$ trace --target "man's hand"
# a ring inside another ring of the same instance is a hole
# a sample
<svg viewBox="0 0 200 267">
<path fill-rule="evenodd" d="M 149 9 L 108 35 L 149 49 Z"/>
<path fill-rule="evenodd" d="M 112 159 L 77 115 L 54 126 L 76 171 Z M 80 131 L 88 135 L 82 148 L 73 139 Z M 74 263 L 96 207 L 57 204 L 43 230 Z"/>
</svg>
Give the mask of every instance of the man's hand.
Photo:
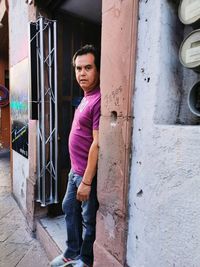
<svg viewBox="0 0 200 267">
<path fill-rule="evenodd" d="M 98 157 L 98 138 L 99 134 L 98 130 L 93 130 L 93 141 L 89 150 L 87 166 L 85 172 L 83 176 L 82 181 L 78 188 L 77 193 L 77 197 L 76 195 L 77 200 L 81 201 L 85 201 L 89 199 L 89 197 L 91 190 L 91 186 L 93 178 L 94 177 L 96 173 L 96 169 Z"/>
<path fill-rule="evenodd" d="M 91 190 L 91 186 L 88 186 L 84 184 L 81 182 L 78 188 L 77 193 L 77 197 L 76 195 L 77 200 L 81 201 L 85 201 L 89 199 L 89 197 Z"/>
</svg>

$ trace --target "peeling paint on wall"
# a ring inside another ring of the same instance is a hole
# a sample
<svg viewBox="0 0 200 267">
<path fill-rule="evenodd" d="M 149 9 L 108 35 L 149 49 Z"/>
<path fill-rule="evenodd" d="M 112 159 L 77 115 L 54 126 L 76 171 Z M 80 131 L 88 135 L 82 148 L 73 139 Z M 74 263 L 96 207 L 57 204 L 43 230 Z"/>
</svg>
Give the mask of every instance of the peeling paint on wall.
<svg viewBox="0 0 200 267">
<path fill-rule="evenodd" d="M 140 1 L 140 15 L 138 33 L 138 45 L 136 79 L 134 101 L 134 111 L 132 167 L 130 181 L 129 204 L 129 222 L 127 252 L 127 262 L 129 267 L 146 267 L 199 266 L 200 234 L 199 230 L 200 210 L 200 182 L 199 177 L 200 161 L 200 130 L 197 119 L 191 114 L 187 105 L 187 92 L 199 76 L 192 71 L 183 68 L 178 59 L 179 46 L 185 35 L 189 29 L 180 24 L 177 14 L 177 5 L 173 1 L 157 0 L 156 4 L 152 1 Z"/>
</svg>

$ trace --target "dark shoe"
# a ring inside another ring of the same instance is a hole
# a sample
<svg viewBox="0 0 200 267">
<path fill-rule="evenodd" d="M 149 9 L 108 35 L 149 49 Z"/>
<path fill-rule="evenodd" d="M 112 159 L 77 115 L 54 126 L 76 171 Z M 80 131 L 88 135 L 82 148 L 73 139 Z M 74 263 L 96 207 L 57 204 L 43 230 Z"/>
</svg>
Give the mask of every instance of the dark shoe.
<svg viewBox="0 0 200 267">
<path fill-rule="evenodd" d="M 69 266 L 67 267 L 72 266 L 78 261 L 73 259 L 67 258 L 66 258 L 62 255 L 57 256 L 54 260 L 51 261 L 50 266 L 53 267 L 62 267 Z"/>
</svg>

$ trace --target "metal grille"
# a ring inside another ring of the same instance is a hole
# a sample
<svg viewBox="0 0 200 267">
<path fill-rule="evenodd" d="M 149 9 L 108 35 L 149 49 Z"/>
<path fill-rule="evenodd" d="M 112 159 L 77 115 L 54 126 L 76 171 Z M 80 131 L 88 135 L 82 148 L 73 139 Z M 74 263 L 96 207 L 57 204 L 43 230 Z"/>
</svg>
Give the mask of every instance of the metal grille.
<svg viewBox="0 0 200 267">
<path fill-rule="evenodd" d="M 57 114 L 57 36 L 56 21 L 50 20 L 40 16 L 37 21 L 30 23 L 30 42 L 31 88 L 31 117 L 38 120 L 37 129 L 37 184 L 38 194 L 37 201 L 41 203 L 41 207 L 58 202 L 58 194 L 57 189 L 58 185 L 57 170 L 58 138 L 57 125 L 58 121 Z"/>
</svg>

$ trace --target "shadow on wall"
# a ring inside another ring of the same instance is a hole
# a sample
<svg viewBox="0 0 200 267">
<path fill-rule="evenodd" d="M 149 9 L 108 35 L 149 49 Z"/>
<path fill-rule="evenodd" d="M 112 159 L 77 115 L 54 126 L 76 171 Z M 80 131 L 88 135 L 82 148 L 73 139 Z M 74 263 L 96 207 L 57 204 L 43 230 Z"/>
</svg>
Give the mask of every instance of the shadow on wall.
<svg viewBox="0 0 200 267">
<path fill-rule="evenodd" d="M 191 69 L 186 68 L 180 63 L 179 56 L 179 52 L 181 44 L 186 37 L 195 27 L 185 26 L 180 20 L 178 14 L 179 4 L 180 0 L 176 2 L 172 1 L 166 1 L 166 4 L 161 6 L 161 11 L 162 15 L 161 20 L 161 28 L 158 34 L 159 46 L 159 58 L 158 62 L 159 66 L 159 72 L 156 78 L 157 82 L 156 83 L 157 90 L 156 95 L 156 101 L 154 119 L 155 124 L 168 125 L 200 125 L 200 117 L 193 114 L 189 108 L 188 101 L 188 96 L 190 91 L 194 84 L 200 80 L 199 74 Z M 149 83 L 151 83 L 150 79 Z"/>
</svg>

